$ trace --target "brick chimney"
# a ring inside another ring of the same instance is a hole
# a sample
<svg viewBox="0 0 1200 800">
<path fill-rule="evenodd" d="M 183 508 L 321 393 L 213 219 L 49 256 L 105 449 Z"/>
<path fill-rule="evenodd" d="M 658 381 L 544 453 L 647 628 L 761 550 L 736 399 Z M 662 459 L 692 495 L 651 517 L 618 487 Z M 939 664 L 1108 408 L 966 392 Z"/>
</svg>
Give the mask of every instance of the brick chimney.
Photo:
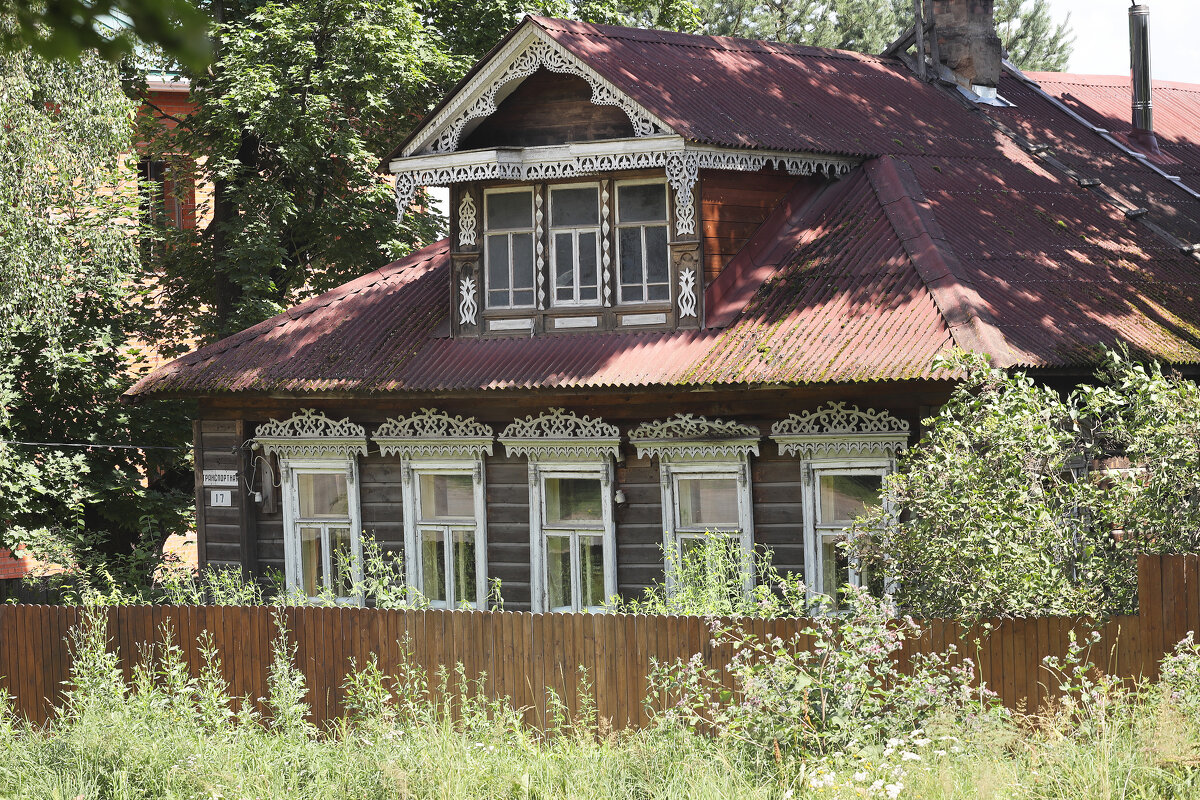
<svg viewBox="0 0 1200 800">
<path fill-rule="evenodd" d="M 994 18 L 994 0 L 933 0 L 933 19 L 940 61 L 953 72 L 958 82 L 966 87 L 984 87 L 994 90 L 999 80 L 1002 56 L 1002 43 L 995 29 Z"/>
</svg>

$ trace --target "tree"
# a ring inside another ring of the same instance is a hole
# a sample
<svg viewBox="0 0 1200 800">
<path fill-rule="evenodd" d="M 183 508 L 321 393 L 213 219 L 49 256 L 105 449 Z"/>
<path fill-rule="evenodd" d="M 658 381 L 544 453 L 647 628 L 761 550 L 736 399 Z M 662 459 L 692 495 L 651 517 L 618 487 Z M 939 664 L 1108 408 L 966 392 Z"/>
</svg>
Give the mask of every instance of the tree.
<svg viewBox="0 0 1200 800">
<path fill-rule="evenodd" d="M 1068 64 L 1075 40 L 1070 25 L 1070 13 L 1066 15 L 1062 22 L 1056 25 L 1051 21 L 1047 0 L 997 0 L 996 7 L 997 30 L 1011 61 L 1024 70 L 1063 71 Z"/>
<path fill-rule="evenodd" d="M 881 53 L 913 20 L 912 0 L 699 0 L 700 29 L 707 34 L 757 38 L 873 53 Z M 1056 26 L 1051 21 L 1046 0 L 996 0 L 995 15 L 997 28 L 1012 61 L 1022 69 L 1063 69 L 1068 61 L 1074 42 L 1068 18 Z"/>
<path fill-rule="evenodd" d="M 181 530 L 189 497 L 172 479 L 190 485 L 186 423 L 179 409 L 156 404 L 133 408 L 122 406 L 118 396 L 133 381 L 131 342 L 141 334 L 141 318 L 131 303 L 138 291 L 138 196 L 131 157 L 133 104 L 123 95 L 115 68 L 86 53 L 74 64 L 44 60 L 27 52 L 0 56 L 0 163 L 7 165 L 0 172 L 0 262 L 6 270 L 0 351 L 0 547 L 25 543 L 82 571 L 117 573 L 136 566 L 138 553 L 156 554 L 167 534 Z M 49 446 L 45 443 L 116 445 L 120 447 Z M 145 570 L 126 579 L 137 582 Z M 147 444 L 166 449 L 138 449 Z"/>
<path fill-rule="evenodd" d="M 365 273 L 440 235 L 440 219 L 432 213 L 412 213 L 398 223 L 390 186 L 377 169 L 381 157 L 408 132 L 453 71 L 453 60 L 431 36 L 406 0 L 300 0 L 289 4 L 267 3 L 216 25 L 217 58 L 210 72 L 192 75 L 192 98 L 198 109 L 171 130 L 151 119 L 144 134 L 176 179 L 213 185 L 212 223 L 197 230 L 162 230 L 165 241 L 152 268 L 162 280 L 167 328 L 177 337 L 226 335 L 282 311 L 305 293 L 318 292 Z"/>
<path fill-rule="evenodd" d="M 11 53 L 27 46 L 45 58 L 73 60 L 90 51 L 114 62 L 133 52 L 139 42 L 161 48 L 175 59 L 199 70 L 209 61 L 206 17 L 188 0 L 42 0 L 38 2 L 23 0 L 0 0 L 0 38 L 0 49 Z"/>
<path fill-rule="evenodd" d="M 883 493 L 897 513 L 879 510 L 857 523 L 849 550 L 871 572 L 895 578 L 899 602 L 918 615 L 967 618 L 1053 614 L 1133 613 L 1136 606 L 1136 552 L 1193 552 L 1200 543 L 1200 385 L 1177 376 L 1166 376 L 1158 365 L 1141 365 L 1120 352 L 1109 352 L 1096 386 L 1082 386 L 1065 395 L 1022 374 L 990 368 L 980 356 L 963 356 L 946 365 L 960 369 L 965 377 L 916 445 L 900 457 L 899 472 L 888 480 Z"/>
</svg>

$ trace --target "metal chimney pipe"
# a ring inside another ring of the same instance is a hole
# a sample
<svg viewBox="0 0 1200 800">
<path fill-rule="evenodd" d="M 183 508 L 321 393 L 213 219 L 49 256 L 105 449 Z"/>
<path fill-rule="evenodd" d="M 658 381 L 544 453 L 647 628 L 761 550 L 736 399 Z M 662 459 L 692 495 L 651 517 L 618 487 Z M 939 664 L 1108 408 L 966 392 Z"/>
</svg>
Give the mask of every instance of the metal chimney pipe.
<svg viewBox="0 0 1200 800">
<path fill-rule="evenodd" d="M 1132 124 L 1135 136 L 1142 137 L 1153 134 L 1152 92 L 1148 22 L 1149 7 L 1144 4 L 1132 4 L 1128 11 L 1129 21 L 1131 69 L 1132 83 Z"/>
</svg>

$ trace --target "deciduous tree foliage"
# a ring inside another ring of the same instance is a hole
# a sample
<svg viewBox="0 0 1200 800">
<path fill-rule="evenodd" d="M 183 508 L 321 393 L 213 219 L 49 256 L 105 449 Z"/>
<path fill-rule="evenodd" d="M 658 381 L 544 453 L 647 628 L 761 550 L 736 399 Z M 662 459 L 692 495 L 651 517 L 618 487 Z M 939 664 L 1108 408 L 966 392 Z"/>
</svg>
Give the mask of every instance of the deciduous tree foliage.
<svg viewBox="0 0 1200 800">
<path fill-rule="evenodd" d="M 75 60 L 89 51 L 114 62 L 131 53 L 139 42 L 161 48 L 179 61 L 201 70 L 210 56 L 206 18 L 189 0 L 17 0 L 0 0 L 0 18 L 11 23 L 0 27 L 0 46 L 10 53 L 27 47 L 46 58 Z"/>
<path fill-rule="evenodd" d="M 875 574 L 894 577 L 900 603 L 919 615 L 955 617 L 1136 613 L 1136 552 L 1194 552 L 1200 545 L 1200 386 L 1191 380 L 1164 374 L 1159 366 L 1139 364 L 1122 353 L 1111 352 L 1095 384 L 1063 394 L 1026 376 L 989 368 L 981 357 L 963 357 L 955 363 L 966 375 L 948 403 L 929 421 L 921 441 L 901 457 L 899 473 L 886 481 L 885 494 L 897 513 L 880 510 L 857 524 L 850 551 Z"/>
<path fill-rule="evenodd" d="M 698 0 L 702 31 L 710 34 L 767 39 L 870 53 L 880 53 L 913 22 L 913 3 L 909 0 Z M 1023 69 L 1060 70 L 1065 68 L 1074 44 L 1068 17 L 1057 26 L 1052 22 L 1046 0 L 997 0 L 995 11 L 997 28 L 1012 61 Z"/>
<path fill-rule="evenodd" d="M 52 544 L 53 556 L 92 572 L 125 573 L 124 580 L 136 582 L 146 576 L 135 568 L 136 553 L 155 555 L 165 535 L 182 528 L 188 493 L 170 487 L 181 472 L 185 489 L 189 470 L 187 451 L 31 446 L 11 442 L 182 446 L 188 437 L 185 415 L 177 408 L 153 404 L 136 408 L 121 406 L 118 395 L 133 382 L 131 342 L 143 332 L 135 301 L 139 279 L 136 174 L 130 161 L 133 105 L 122 93 L 115 68 L 86 53 L 78 63 L 46 61 L 28 52 L 0 56 L 0 185 L 0 264 L 5 271 L 0 329 L 0 517 L 0 546 L 11 547 L 19 543 Z"/>
</svg>

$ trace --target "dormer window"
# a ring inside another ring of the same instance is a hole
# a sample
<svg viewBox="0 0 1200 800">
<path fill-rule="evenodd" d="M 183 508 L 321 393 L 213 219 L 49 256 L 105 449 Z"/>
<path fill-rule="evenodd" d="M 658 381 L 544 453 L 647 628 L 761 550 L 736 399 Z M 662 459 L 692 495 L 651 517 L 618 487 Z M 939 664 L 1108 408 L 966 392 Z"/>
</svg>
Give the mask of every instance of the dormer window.
<svg viewBox="0 0 1200 800">
<path fill-rule="evenodd" d="M 485 194 L 485 248 L 487 301 L 488 308 L 528 308 L 534 306 L 534 237 L 533 188 L 520 188 L 490 191 Z"/>
<path fill-rule="evenodd" d="M 624 303 L 669 302 L 671 293 L 669 273 L 667 193 L 665 181 L 648 182 L 618 182 L 617 187 L 617 248 L 620 267 L 620 300 Z"/>
<path fill-rule="evenodd" d="M 600 298 L 600 257 L 601 241 L 599 184 L 550 186 L 550 209 L 551 273 L 553 277 L 554 305 L 559 306 L 575 306 L 598 305 Z"/>
</svg>

